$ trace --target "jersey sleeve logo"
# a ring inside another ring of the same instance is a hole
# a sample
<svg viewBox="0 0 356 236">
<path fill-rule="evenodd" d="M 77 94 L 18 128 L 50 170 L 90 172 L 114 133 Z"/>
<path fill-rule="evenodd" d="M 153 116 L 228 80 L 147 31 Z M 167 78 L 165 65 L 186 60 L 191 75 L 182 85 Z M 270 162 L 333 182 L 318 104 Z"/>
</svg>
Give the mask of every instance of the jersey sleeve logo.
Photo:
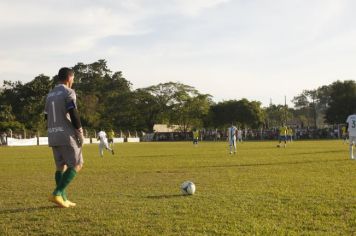
<svg viewBox="0 0 356 236">
<path fill-rule="evenodd" d="M 75 101 L 73 101 L 69 102 L 66 106 L 67 111 L 68 110 L 76 108 L 76 106 L 74 102 Z"/>
</svg>

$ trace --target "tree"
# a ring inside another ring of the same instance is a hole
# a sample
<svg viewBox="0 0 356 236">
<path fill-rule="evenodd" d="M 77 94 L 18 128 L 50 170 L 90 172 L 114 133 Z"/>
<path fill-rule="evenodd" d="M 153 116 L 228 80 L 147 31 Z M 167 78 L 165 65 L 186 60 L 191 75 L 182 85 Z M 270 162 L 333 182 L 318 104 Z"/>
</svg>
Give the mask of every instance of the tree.
<svg viewBox="0 0 356 236">
<path fill-rule="evenodd" d="M 251 102 L 246 99 L 242 99 L 240 100 L 232 100 L 221 102 L 212 106 L 211 109 L 211 116 L 213 120 L 212 124 L 213 123 L 215 127 L 224 127 L 230 125 L 233 123 L 237 123 L 239 126 L 255 128 L 261 127 L 264 123 L 264 118 L 265 114 L 262 108 L 260 102 L 252 101 Z"/>
<path fill-rule="evenodd" d="M 192 97 L 183 95 L 180 99 L 180 102 L 175 104 L 172 109 L 171 118 L 171 123 L 178 124 L 183 132 L 187 132 L 191 128 L 202 128 L 203 124 L 204 117 L 208 114 L 211 102 L 210 95 L 202 94 L 197 95 Z"/>
<path fill-rule="evenodd" d="M 98 60 L 98 61 L 90 64 L 78 63 L 73 67 L 75 74 L 75 80 L 73 88 L 76 90 L 78 99 L 77 103 L 80 110 L 83 125 L 90 129 L 114 129 L 127 128 L 133 125 L 128 117 L 125 116 L 125 112 L 129 109 L 128 100 L 131 96 L 131 83 L 124 78 L 121 71 L 115 72 L 114 73 L 108 69 L 106 60 Z M 122 121 L 126 119 L 123 123 Z"/>
<path fill-rule="evenodd" d="M 294 110 L 286 107 L 285 105 L 270 105 L 269 107 L 265 108 L 266 125 L 268 128 L 277 127 L 281 126 L 281 125 L 286 123 L 286 121 L 288 121 L 292 119 L 293 115 L 292 111 Z"/>
<path fill-rule="evenodd" d="M 13 114 L 11 105 L 6 105 L 7 104 L 3 105 L 0 105 L 0 121 L 4 121 L 2 122 L 9 121 L 14 121 L 15 119 L 15 115 Z"/>
<path fill-rule="evenodd" d="M 306 90 L 301 94 L 295 97 L 293 101 L 296 108 L 299 112 L 300 117 L 304 117 L 308 120 L 313 120 L 314 126 L 318 126 L 325 121 L 330 124 L 341 123 L 345 122 L 346 118 L 349 114 L 353 113 L 356 106 L 355 100 L 356 94 L 356 84 L 354 80 L 347 81 L 337 81 L 330 85 L 325 85 L 318 88 L 314 90 Z"/>
<path fill-rule="evenodd" d="M 356 114 L 356 84 L 354 80 L 344 81 L 345 82 L 337 81 L 330 85 L 329 90 L 330 91 L 328 105 L 326 111 L 326 122 L 333 124 L 341 123 L 345 123 L 347 117 L 351 114 Z"/>
<path fill-rule="evenodd" d="M 210 95 L 201 93 L 195 88 L 185 84 L 172 82 L 162 83 L 144 88 L 133 90 L 132 85 L 123 75 L 121 71 L 114 72 L 109 69 L 105 60 L 99 60 L 90 64 L 78 63 L 73 67 L 75 74 L 74 88 L 77 94 L 77 103 L 81 116 L 83 126 L 88 129 L 142 130 L 152 133 L 154 124 L 160 123 L 180 125 L 182 131 L 186 131 L 192 128 L 208 127 L 223 128 L 233 122 L 243 127 L 258 128 L 263 126 L 272 127 L 279 126 L 286 121 L 297 121 L 305 126 L 320 126 L 326 121 L 330 123 L 343 123 L 348 115 L 355 112 L 356 103 L 356 86 L 354 80 L 342 82 L 338 81 L 330 85 L 325 85 L 313 90 L 305 90 L 293 99 L 295 108 L 291 108 L 281 105 L 275 105 L 262 109 L 260 102 L 245 99 L 224 101 L 217 104 L 213 103 Z M 16 129 L 30 129 L 34 131 L 45 131 L 45 125 L 43 112 L 46 96 L 50 89 L 57 83 L 57 75 L 52 78 L 41 74 L 28 83 L 4 81 L 3 86 L 0 90 L 0 127 L 4 128 L 9 127 Z"/>
<path fill-rule="evenodd" d="M 45 125 L 43 113 L 45 100 L 47 94 L 52 86 L 52 82 L 48 76 L 41 74 L 28 83 L 24 84 L 20 82 L 16 82 L 4 81 L 4 89 L 2 94 L 3 104 L 7 106 L 11 106 L 13 114 L 16 118 L 16 122 L 17 121 L 25 125 L 25 128 L 35 130 L 45 131 Z"/>
<path fill-rule="evenodd" d="M 24 127 L 24 125 L 17 121 L 16 120 L 15 115 L 13 114 L 11 105 L 0 105 L 0 130 L 3 131 L 10 130 L 8 129 L 15 130 L 22 130 Z"/>
<path fill-rule="evenodd" d="M 135 106 L 135 113 L 134 111 L 136 124 L 137 129 L 140 129 L 147 132 L 152 132 L 155 124 L 159 123 L 159 119 L 161 114 L 161 108 L 156 97 L 147 91 L 143 89 L 137 89 L 133 94 L 133 99 L 132 101 Z"/>
<path fill-rule="evenodd" d="M 298 96 L 294 97 L 293 101 L 295 106 L 295 113 L 302 124 L 303 123 L 307 123 L 309 127 L 312 123 L 312 126 L 317 127 L 323 124 L 326 110 L 329 99 L 329 86 L 322 86 L 317 89 L 313 90 L 305 90 Z"/>
<path fill-rule="evenodd" d="M 156 109 L 159 113 L 155 115 L 157 122 L 162 123 L 175 124 L 181 127 L 182 131 L 186 131 L 190 128 L 202 126 L 204 117 L 208 114 L 211 101 L 211 96 L 207 94 L 200 94 L 194 87 L 180 83 L 168 82 L 144 88 L 143 91 L 147 92 L 155 98 Z"/>
</svg>

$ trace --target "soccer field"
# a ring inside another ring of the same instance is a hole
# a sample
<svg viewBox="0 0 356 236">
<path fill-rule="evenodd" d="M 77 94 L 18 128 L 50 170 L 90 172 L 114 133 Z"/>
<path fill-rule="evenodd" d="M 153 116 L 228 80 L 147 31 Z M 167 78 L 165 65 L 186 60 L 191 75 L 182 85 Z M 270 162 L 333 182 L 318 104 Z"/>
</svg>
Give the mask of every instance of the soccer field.
<svg viewBox="0 0 356 236">
<path fill-rule="evenodd" d="M 238 155 L 230 157 L 226 143 L 202 143 L 196 148 L 190 143 L 163 143 L 115 144 L 116 155 L 112 156 L 107 151 L 103 159 L 98 157 L 98 147 L 94 145 L 85 146 L 84 151 L 85 164 L 83 169 L 68 189 L 70 199 L 78 203 L 78 207 L 69 209 L 58 209 L 46 200 L 54 186 L 54 167 L 50 147 L 28 147 L 0 148 L 0 235 L 207 235 L 236 235 L 245 234 L 268 235 L 302 234 L 329 235 L 356 235 L 356 161 L 348 160 L 348 146 L 339 141 L 310 141 L 308 142 L 294 142 L 287 147 L 278 149 L 275 142 L 250 142 L 238 145 Z M 191 180 L 198 186 L 195 196 L 182 196 L 180 192 L 180 184 L 186 180 Z"/>
</svg>

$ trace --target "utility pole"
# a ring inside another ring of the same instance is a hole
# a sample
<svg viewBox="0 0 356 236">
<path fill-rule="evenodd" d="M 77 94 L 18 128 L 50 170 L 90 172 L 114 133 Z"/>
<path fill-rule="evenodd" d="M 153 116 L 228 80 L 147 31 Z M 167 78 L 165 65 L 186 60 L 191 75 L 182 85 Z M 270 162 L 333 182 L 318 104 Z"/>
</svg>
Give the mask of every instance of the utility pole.
<svg viewBox="0 0 356 236">
<path fill-rule="evenodd" d="M 284 111 L 285 121 L 285 125 L 287 125 L 287 102 L 286 104 L 287 99 L 285 95 L 285 105 L 284 109 L 285 107 Z"/>
<path fill-rule="evenodd" d="M 317 127 L 317 111 L 316 102 L 314 96 L 313 97 L 313 109 L 314 107 L 313 111 L 314 119 L 314 125 L 316 129 Z"/>
</svg>

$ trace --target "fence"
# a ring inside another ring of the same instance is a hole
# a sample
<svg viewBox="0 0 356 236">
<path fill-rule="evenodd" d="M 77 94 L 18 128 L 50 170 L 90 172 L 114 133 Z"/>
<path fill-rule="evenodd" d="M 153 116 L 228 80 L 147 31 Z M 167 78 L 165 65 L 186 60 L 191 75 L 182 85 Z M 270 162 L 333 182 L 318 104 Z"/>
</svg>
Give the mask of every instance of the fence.
<svg viewBox="0 0 356 236">
<path fill-rule="evenodd" d="M 44 145 L 48 145 L 48 137 L 42 136 L 41 137 L 40 132 L 31 131 L 27 130 L 9 130 L 0 132 L 0 145 L 15 146 L 29 146 Z M 141 132 L 136 132 L 125 131 L 127 132 L 118 131 L 113 139 L 113 143 L 125 143 L 123 142 L 135 143 L 140 142 L 139 134 L 144 134 Z M 85 137 L 84 144 L 97 143 L 101 142 L 97 138 L 97 134 L 95 130 L 88 131 L 84 130 Z M 119 137 L 116 136 L 119 135 Z"/>
<path fill-rule="evenodd" d="M 114 143 L 125 143 L 123 142 L 136 143 L 141 141 L 148 142 L 153 141 L 157 142 L 166 141 L 185 141 L 192 140 L 193 137 L 192 132 L 174 132 L 152 133 L 145 134 L 144 132 L 118 131 L 113 139 Z M 6 132 L 0 132 L 0 145 L 19 146 L 48 145 L 48 137 L 40 136 L 38 132 L 24 130 L 18 131 L 12 131 L 10 130 Z M 333 139 L 342 138 L 342 129 L 343 125 L 335 125 L 319 129 L 311 128 L 293 128 L 293 139 L 297 140 L 318 139 Z M 277 128 L 270 129 L 242 129 L 242 136 L 244 140 L 274 140 L 278 139 L 279 133 Z M 227 133 L 225 129 L 202 129 L 200 132 L 200 139 L 206 141 L 225 141 L 227 138 Z M 89 131 L 85 130 L 84 133 L 86 138 L 83 144 L 100 143 L 97 139 L 97 132 L 94 130 Z"/>
</svg>

